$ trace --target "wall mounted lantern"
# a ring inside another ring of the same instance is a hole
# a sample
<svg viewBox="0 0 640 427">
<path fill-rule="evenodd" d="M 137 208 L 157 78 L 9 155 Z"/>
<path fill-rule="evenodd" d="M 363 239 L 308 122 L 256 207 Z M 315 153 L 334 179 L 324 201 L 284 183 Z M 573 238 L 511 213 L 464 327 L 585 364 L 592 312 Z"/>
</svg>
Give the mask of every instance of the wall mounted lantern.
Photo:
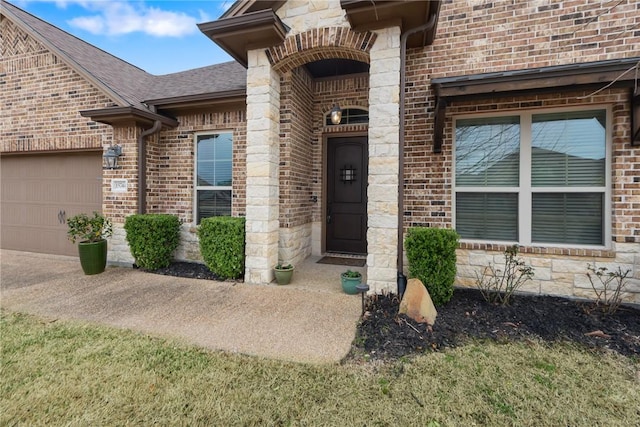
<svg viewBox="0 0 640 427">
<path fill-rule="evenodd" d="M 346 166 L 345 164 L 345 167 L 341 168 L 340 171 L 340 178 L 343 183 L 351 183 L 355 182 L 356 178 L 356 170 L 352 165 Z"/>
<path fill-rule="evenodd" d="M 342 117 L 342 111 L 337 103 L 332 109 L 330 113 L 331 122 L 335 125 L 336 125 L 340 124 Z"/>
<path fill-rule="evenodd" d="M 103 156 L 104 169 L 118 169 L 118 159 L 122 154 L 122 150 L 121 146 L 117 145 L 110 145 Z"/>
</svg>

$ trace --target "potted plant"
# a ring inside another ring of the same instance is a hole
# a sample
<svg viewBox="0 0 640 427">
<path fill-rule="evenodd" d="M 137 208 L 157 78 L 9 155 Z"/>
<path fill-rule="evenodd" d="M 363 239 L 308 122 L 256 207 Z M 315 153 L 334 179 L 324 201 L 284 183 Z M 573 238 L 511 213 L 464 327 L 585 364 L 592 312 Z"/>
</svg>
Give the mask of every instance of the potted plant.
<svg viewBox="0 0 640 427">
<path fill-rule="evenodd" d="M 286 285 L 290 283 L 294 270 L 294 266 L 290 264 L 286 264 L 279 262 L 274 268 L 275 276 L 276 280 L 279 285 Z"/>
<path fill-rule="evenodd" d="M 94 211 L 92 217 L 83 213 L 73 216 L 67 220 L 68 230 L 67 235 L 72 244 L 79 240 L 78 247 L 80 260 L 83 271 L 87 275 L 91 275 L 100 273 L 104 271 L 106 266 L 107 252 L 107 238 L 112 235 L 112 225 L 110 220 L 98 212 Z"/>
<path fill-rule="evenodd" d="M 362 279 L 362 274 L 357 271 L 348 270 L 341 274 L 341 280 L 343 291 L 348 294 L 357 294 L 358 292 L 356 286 L 360 284 Z"/>
</svg>

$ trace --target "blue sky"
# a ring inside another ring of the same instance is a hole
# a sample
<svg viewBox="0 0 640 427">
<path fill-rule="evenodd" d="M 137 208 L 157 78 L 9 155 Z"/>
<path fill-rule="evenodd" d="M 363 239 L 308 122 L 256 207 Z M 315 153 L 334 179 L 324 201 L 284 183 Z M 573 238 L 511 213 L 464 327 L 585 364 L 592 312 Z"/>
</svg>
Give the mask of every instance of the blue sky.
<svg viewBox="0 0 640 427">
<path fill-rule="evenodd" d="M 234 0 L 154 0 L 7 0 L 34 15 L 152 74 L 166 74 L 233 60 L 225 52 L 198 30 L 196 24 L 215 20 L 229 7 L 233 4 Z"/>
</svg>

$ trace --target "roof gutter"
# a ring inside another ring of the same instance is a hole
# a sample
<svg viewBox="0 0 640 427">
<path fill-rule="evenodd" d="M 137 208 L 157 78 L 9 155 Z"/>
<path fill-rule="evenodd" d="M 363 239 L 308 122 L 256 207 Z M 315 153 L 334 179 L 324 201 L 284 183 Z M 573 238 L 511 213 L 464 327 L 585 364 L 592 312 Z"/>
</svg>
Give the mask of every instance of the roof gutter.
<svg viewBox="0 0 640 427">
<path fill-rule="evenodd" d="M 397 260 L 397 294 L 401 298 L 406 288 L 407 279 L 403 272 L 404 260 L 403 242 L 404 214 L 404 156 L 405 134 L 405 96 L 406 74 L 406 59 L 407 41 L 410 36 L 418 32 L 430 31 L 437 23 L 438 14 L 436 10 L 436 13 L 431 13 L 430 19 L 423 25 L 411 29 L 401 34 L 400 45 L 400 71 L 399 122 L 399 161 L 398 184 L 398 244 L 397 251 L 398 255 Z"/>
<path fill-rule="evenodd" d="M 156 120 L 151 128 L 148 129 L 141 132 L 137 139 L 138 159 L 138 214 L 146 214 L 146 162 L 146 150 L 145 137 L 155 134 L 161 130 L 162 124 L 161 120 Z"/>
</svg>

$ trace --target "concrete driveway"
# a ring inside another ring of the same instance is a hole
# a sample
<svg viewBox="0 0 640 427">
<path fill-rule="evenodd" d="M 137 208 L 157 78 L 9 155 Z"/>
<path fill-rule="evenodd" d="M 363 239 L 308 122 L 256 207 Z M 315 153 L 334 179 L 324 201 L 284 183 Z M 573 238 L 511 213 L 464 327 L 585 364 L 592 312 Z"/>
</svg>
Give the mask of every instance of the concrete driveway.
<svg viewBox="0 0 640 427">
<path fill-rule="evenodd" d="M 356 325 L 360 315 L 360 297 L 333 292 L 284 286 L 260 286 L 163 276 L 121 267 L 108 267 L 102 275 L 84 276 L 77 258 L 2 250 L 0 254 L 0 305 L 3 309 L 57 319 L 71 319 L 129 329 L 160 336 L 176 338 L 209 349 L 307 363 L 337 363 L 346 355 L 355 336 Z"/>
</svg>

